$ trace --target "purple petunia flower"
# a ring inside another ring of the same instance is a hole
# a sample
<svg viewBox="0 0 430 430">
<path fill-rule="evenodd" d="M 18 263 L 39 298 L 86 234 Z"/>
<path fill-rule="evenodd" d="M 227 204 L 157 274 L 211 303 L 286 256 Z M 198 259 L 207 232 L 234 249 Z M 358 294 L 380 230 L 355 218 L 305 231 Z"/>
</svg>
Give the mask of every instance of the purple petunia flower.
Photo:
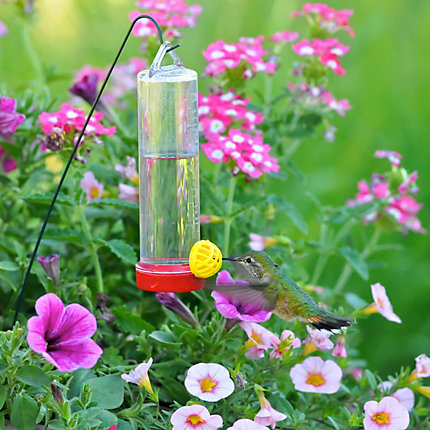
<svg viewBox="0 0 430 430">
<path fill-rule="evenodd" d="M 215 301 L 216 309 L 225 317 L 231 319 L 236 319 L 247 322 L 263 322 L 268 320 L 272 313 L 261 309 L 254 305 L 240 302 L 239 301 L 225 296 L 219 292 L 213 291 L 211 294 Z M 236 281 L 233 280 L 228 271 L 224 270 L 219 273 L 216 281 L 217 285 L 248 285 L 248 282 L 240 280 Z"/>
<path fill-rule="evenodd" d="M 53 254 L 52 256 L 44 257 L 38 257 L 37 259 L 43 268 L 49 278 L 53 280 L 55 286 L 59 285 L 59 277 L 60 273 L 59 260 L 60 257 L 59 254 Z"/>
<path fill-rule="evenodd" d="M 0 96 L 0 135 L 7 136 L 11 135 L 16 132 L 17 127 L 25 120 L 25 115 L 16 112 L 16 106 L 17 104 L 15 99 L 6 97 Z"/>
<path fill-rule="evenodd" d="M 29 319 L 27 325 L 28 330 L 27 341 L 31 349 L 38 353 L 42 354 L 45 359 L 54 365 L 61 371 L 71 371 L 81 368 L 90 368 L 94 366 L 104 351 L 90 338 L 97 329 L 96 318 L 85 308 L 78 304 L 71 304 L 65 307 L 60 298 L 51 292 L 37 299 L 35 306 L 38 315 Z"/>
</svg>

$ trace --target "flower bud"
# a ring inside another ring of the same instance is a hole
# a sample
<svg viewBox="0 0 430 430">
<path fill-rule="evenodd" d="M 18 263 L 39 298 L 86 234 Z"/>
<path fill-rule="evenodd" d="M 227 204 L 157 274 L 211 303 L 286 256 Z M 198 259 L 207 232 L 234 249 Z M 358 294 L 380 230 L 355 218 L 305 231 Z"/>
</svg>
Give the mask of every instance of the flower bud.
<svg viewBox="0 0 430 430">
<path fill-rule="evenodd" d="M 38 257 L 37 259 L 42 266 L 48 277 L 53 280 L 55 286 L 58 286 L 59 282 L 60 269 L 59 264 L 59 258 L 60 258 L 59 254 L 53 254 L 52 256 L 46 257 Z"/>
<path fill-rule="evenodd" d="M 181 317 L 184 321 L 188 322 L 191 326 L 197 326 L 198 324 L 195 318 L 187 306 L 173 293 L 165 293 L 161 292 L 156 294 L 157 300 L 164 306 Z"/>
</svg>

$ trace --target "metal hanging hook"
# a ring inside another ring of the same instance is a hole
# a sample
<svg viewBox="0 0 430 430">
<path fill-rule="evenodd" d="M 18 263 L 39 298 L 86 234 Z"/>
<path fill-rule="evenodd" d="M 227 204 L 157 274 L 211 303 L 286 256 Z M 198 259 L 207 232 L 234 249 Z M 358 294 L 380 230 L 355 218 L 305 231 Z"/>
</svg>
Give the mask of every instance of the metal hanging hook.
<svg viewBox="0 0 430 430">
<path fill-rule="evenodd" d="M 148 15 L 140 15 L 134 19 L 123 41 L 111 66 L 104 80 L 88 115 L 85 123 L 81 131 L 69 158 L 58 185 L 43 223 L 32 254 L 30 260 L 29 265 L 26 271 L 21 289 L 18 298 L 13 323 L 14 326 L 17 321 L 20 309 L 21 308 L 30 273 L 35 259 L 44 233 L 56 201 L 69 169 L 79 147 L 87 126 L 95 110 L 97 104 L 107 84 L 121 54 L 136 23 L 142 19 L 148 19 L 156 26 L 161 46 L 164 42 L 161 29 L 157 21 L 152 17 Z M 179 44 L 174 46 L 170 46 L 167 52 L 171 51 L 177 48 Z"/>
</svg>

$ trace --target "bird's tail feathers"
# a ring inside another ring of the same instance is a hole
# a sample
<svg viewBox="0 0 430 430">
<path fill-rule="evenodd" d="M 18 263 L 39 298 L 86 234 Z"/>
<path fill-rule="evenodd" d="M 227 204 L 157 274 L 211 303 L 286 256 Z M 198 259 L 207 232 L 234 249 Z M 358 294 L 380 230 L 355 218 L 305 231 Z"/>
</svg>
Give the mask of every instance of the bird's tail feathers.
<svg viewBox="0 0 430 430">
<path fill-rule="evenodd" d="M 343 328 L 349 327 L 353 321 L 335 314 L 326 311 L 313 316 L 306 318 L 307 322 L 308 322 L 314 327 L 320 330 L 325 330 L 332 331 L 339 330 Z"/>
</svg>

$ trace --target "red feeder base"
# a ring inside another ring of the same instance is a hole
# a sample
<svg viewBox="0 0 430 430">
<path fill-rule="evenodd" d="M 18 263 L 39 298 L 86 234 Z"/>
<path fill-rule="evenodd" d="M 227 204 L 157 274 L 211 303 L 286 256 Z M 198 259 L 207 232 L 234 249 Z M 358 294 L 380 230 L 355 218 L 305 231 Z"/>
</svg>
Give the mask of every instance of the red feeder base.
<svg viewBox="0 0 430 430">
<path fill-rule="evenodd" d="M 191 272 L 188 264 L 180 265 L 156 265 L 139 262 L 136 265 L 136 284 L 139 289 L 154 292 L 188 292 L 203 288 L 205 280 L 200 278 L 196 278 Z"/>
</svg>

